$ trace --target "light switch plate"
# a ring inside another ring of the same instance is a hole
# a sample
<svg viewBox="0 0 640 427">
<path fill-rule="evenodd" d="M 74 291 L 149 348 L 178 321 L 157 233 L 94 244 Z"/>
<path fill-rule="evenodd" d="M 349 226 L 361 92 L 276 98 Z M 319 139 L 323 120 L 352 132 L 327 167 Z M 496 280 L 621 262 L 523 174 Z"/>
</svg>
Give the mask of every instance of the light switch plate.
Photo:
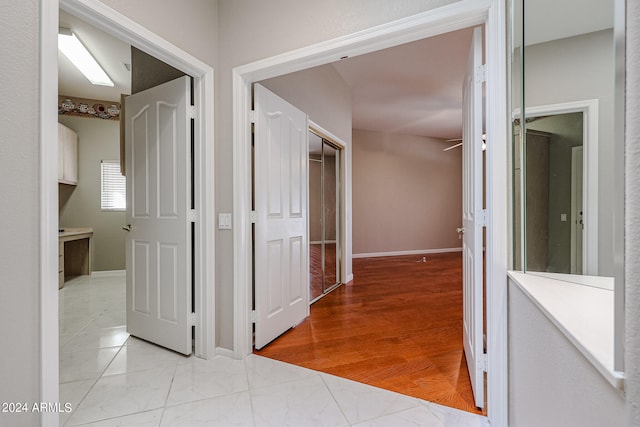
<svg viewBox="0 0 640 427">
<path fill-rule="evenodd" d="M 232 229 L 232 214 L 230 213 L 219 213 L 218 224 L 219 229 L 222 230 L 228 230 Z"/>
</svg>

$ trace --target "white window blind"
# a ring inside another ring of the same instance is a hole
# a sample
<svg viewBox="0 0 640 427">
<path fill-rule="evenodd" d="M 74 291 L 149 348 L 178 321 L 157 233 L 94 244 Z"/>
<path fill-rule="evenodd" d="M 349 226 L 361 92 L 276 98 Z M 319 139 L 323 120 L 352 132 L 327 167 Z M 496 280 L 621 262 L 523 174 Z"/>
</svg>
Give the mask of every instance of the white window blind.
<svg viewBox="0 0 640 427">
<path fill-rule="evenodd" d="M 124 211 L 126 208 L 126 178 L 120 173 L 120 161 L 104 160 L 101 163 L 101 210 L 107 210 Z"/>
</svg>

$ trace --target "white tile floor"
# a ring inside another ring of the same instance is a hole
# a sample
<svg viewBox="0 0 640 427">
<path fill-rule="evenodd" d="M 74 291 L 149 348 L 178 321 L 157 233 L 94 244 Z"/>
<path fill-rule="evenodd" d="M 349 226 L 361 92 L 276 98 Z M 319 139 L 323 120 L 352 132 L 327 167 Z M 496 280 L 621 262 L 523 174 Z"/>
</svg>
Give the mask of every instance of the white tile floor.
<svg viewBox="0 0 640 427">
<path fill-rule="evenodd" d="M 219 356 L 209 360 L 182 356 L 128 335 L 125 329 L 124 274 L 113 273 L 105 276 L 80 277 L 67 282 L 60 292 L 60 402 L 72 404 L 73 412 L 60 415 L 60 425 L 123 426 L 226 426 L 423 426 L 484 427 L 489 425 L 486 418 L 337 377 L 253 355 L 241 361 Z"/>
</svg>

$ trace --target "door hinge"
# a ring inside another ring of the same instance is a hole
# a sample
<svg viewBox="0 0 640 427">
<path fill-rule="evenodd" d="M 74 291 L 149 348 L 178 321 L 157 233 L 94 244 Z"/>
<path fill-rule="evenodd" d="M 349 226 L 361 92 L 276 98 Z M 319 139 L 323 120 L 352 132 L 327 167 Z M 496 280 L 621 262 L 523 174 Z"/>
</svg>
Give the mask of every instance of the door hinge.
<svg viewBox="0 0 640 427">
<path fill-rule="evenodd" d="M 476 362 L 476 369 L 477 369 L 483 372 L 488 372 L 488 362 L 487 353 L 480 354 Z"/>
<path fill-rule="evenodd" d="M 188 118 L 192 119 L 196 119 L 197 117 L 197 108 L 193 105 L 189 105 L 191 106 L 187 106 L 187 110 Z"/>
<path fill-rule="evenodd" d="M 250 317 L 251 319 L 251 323 L 254 324 L 256 323 L 256 311 L 254 310 L 251 311 L 251 315 Z"/>
<path fill-rule="evenodd" d="M 251 211 L 250 215 L 250 219 L 251 223 L 257 223 L 257 212 L 255 211 Z"/>
<path fill-rule="evenodd" d="M 477 67 L 475 71 L 475 79 L 476 83 L 481 83 L 486 82 L 487 78 L 486 68 L 486 64 L 482 64 Z"/>
<path fill-rule="evenodd" d="M 256 123 L 256 112 L 255 110 L 251 110 L 249 115 L 251 124 L 252 123 Z"/>
<path fill-rule="evenodd" d="M 198 324 L 198 320 L 197 313 L 193 312 L 190 315 L 189 319 L 190 323 L 190 326 L 197 326 Z"/>
<path fill-rule="evenodd" d="M 478 220 L 478 225 L 481 227 L 486 227 L 487 225 L 487 211 L 486 209 L 482 209 L 479 211 Z"/>
<path fill-rule="evenodd" d="M 194 222 L 194 224 L 197 220 L 197 214 L 196 210 L 192 209 L 189 209 L 187 215 L 188 222 Z"/>
</svg>

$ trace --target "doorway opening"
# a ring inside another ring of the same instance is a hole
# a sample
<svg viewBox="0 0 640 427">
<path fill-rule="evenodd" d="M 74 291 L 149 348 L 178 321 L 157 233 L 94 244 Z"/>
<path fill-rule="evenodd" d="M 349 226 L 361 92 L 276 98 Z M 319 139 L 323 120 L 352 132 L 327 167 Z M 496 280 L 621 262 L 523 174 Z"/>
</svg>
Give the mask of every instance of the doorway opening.
<svg viewBox="0 0 640 427">
<path fill-rule="evenodd" d="M 361 54 L 486 22 L 487 91 L 487 115 L 492 118 L 487 124 L 487 140 L 494 141 L 487 157 L 487 280 L 487 347 L 492 356 L 488 360 L 488 400 L 492 402 L 492 409 L 488 415 L 492 423 L 503 424 L 507 422 L 506 296 L 508 249 L 506 245 L 508 230 L 508 183 L 501 172 L 508 163 L 506 138 L 507 126 L 505 56 L 505 6 L 499 2 L 492 1 L 487 4 L 456 3 L 379 28 L 374 28 L 280 56 L 258 61 L 234 69 L 234 223 L 239 224 L 234 231 L 234 269 L 235 291 L 234 350 L 239 358 L 250 353 L 252 348 L 251 317 L 252 298 L 251 285 L 252 281 L 250 220 L 251 214 L 251 188 L 250 171 L 251 143 L 250 124 L 251 86 L 254 82 L 332 62 L 344 56 Z M 349 242 L 345 248 L 344 258 L 349 262 L 351 247 Z M 346 180 L 346 192 L 350 198 L 350 181 Z M 346 232 L 348 236 L 351 224 L 348 218 Z"/>
<path fill-rule="evenodd" d="M 213 69 L 200 61 L 114 11 L 101 5 L 83 4 L 62 0 L 53 2 L 44 2 L 47 6 L 43 19 L 43 55 L 41 75 L 46 83 L 42 85 L 44 98 L 42 114 L 43 156 L 43 173 L 42 200 L 48 215 L 43 215 L 42 242 L 53 242 L 58 240 L 58 200 L 54 182 L 48 182 L 49 178 L 57 176 L 58 164 L 56 155 L 46 155 L 52 150 L 45 147 L 56 146 L 58 113 L 49 106 L 55 104 L 58 93 L 56 78 L 58 74 L 57 43 L 59 8 L 93 26 L 161 59 L 170 65 L 194 77 L 193 90 L 197 111 L 202 120 L 196 120 L 194 148 L 197 172 L 194 178 L 194 188 L 198 201 L 194 210 L 200 219 L 195 226 L 196 243 L 194 252 L 196 256 L 195 287 L 195 300 L 199 317 L 195 340 L 196 355 L 207 358 L 213 355 L 214 341 L 214 268 L 202 260 L 214 258 L 213 175 L 213 115 L 208 113 L 213 112 Z M 57 401 L 60 373 L 58 363 L 59 359 L 58 304 L 57 286 L 58 274 L 54 276 L 43 275 L 42 287 L 43 303 L 41 321 L 43 337 L 56 337 L 42 340 L 42 396 L 44 401 Z M 44 244 L 42 263 L 47 266 L 58 265 L 58 255 L 52 244 Z M 52 423 L 57 421 L 58 414 L 51 414 Z M 43 271 L 52 271 L 54 268 L 43 268 Z M 51 292 L 55 285 L 56 293 Z"/>
<path fill-rule="evenodd" d="M 358 219 L 358 223 L 354 223 L 354 230 L 358 226 L 365 229 L 364 235 L 368 234 L 372 236 L 381 234 L 381 230 L 386 228 L 394 230 L 397 235 L 402 234 L 412 238 L 418 235 L 432 234 L 431 241 L 427 243 L 417 243 L 424 246 L 413 247 L 414 251 L 405 251 L 421 254 L 455 251 L 460 251 L 460 242 L 455 228 L 460 226 L 462 207 L 461 150 L 446 153 L 442 150 L 449 145 L 444 138 L 430 138 L 407 135 L 397 132 L 384 134 L 377 139 L 382 139 L 380 148 L 377 146 L 371 150 L 381 153 L 379 161 L 371 161 L 370 167 L 375 173 L 367 178 L 362 179 L 358 187 L 356 183 L 356 178 L 352 178 L 353 193 L 360 198 L 368 186 L 380 203 L 367 206 L 359 206 L 360 213 L 370 217 L 369 226 L 362 226 L 361 219 Z M 461 96 L 464 76 L 472 33 L 479 32 L 465 29 L 462 33 L 464 35 L 458 59 L 461 64 L 459 75 L 459 79 L 456 92 Z M 462 355 L 462 301 L 451 301 L 451 307 L 458 303 L 459 313 L 459 319 L 453 321 L 457 324 L 449 329 L 447 333 L 454 332 L 457 349 L 457 356 Z M 284 84 L 288 89 L 292 86 L 291 82 L 301 81 L 305 82 L 305 87 L 314 86 L 314 79 L 308 77 L 317 75 L 320 71 L 315 69 L 310 71 L 305 75 L 303 70 L 294 76 L 285 76 L 279 77 L 280 81 L 290 79 L 289 84 Z M 389 284 L 395 283 L 394 275 L 403 276 L 410 267 L 403 268 L 399 265 L 388 264 L 385 259 L 378 262 L 387 266 L 389 270 L 395 269 L 391 276 L 387 275 L 382 281 Z M 356 293 L 355 287 L 370 287 L 365 278 L 366 271 L 360 269 L 361 277 L 356 276 L 354 280 L 355 286 L 345 285 L 348 289 L 341 288 L 340 293 Z M 393 232 L 385 239 L 381 239 L 384 246 L 376 250 L 371 250 L 367 252 L 376 252 L 379 257 L 382 252 L 388 252 L 383 255 L 389 255 L 388 251 L 393 248 L 393 243 L 397 244 L 398 240 Z M 453 174 L 441 180 L 434 174 L 428 177 L 424 177 L 419 174 L 425 172 L 426 167 L 430 173 L 446 168 Z M 360 161 L 356 156 L 363 151 L 356 151 L 355 147 L 349 145 L 346 151 L 350 152 L 351 162 L 349 169 L 355 168 Z M 442 209 L 432 217 L 434 212 L 425 212 L 416 207 L 415 199 L 428 199 L 424 204 L 427 211 L 438 210 L 438 206 Z M 391 292 L 386 294 L 392 299 L 403 298 L 404 285 L 399 285 L 396 296 Z M 458 372 L 460 368 L 460 359 L 456 361 L 453 355 L 453 369 L 445 368 L 456 373 L 454 378 L 458 378 Z M 399 263 L 412 263 L 411 270 L 416 274 L 421 274 L 414 269 L 421 267 L 415 264 L 415 255 L 411 260 L 405 259 Z M 403 340 L 399 337 L 396 346 L 397 356 L 402 358 L 403 348 Z M 395 177 L 402 177 L 394 180 L 394 175 L 390 175 L 388 167 L 395 162 L 398 166 Z M 383 339 L 392 339 L 388 337 L 375 337 L 362 328 L 361 333 L 373 340 Z M 414 218 L 410 221 L 402 215 L 408 211 L 414 211 Z M 475 408 L 473 401 L 457 406 L 465 408 Z M 383 313 L 385 310 L 384 301 L 377 301 L 376 305 Z M 445 255 L 428 259 L 430 264 L 445 258 Z M 405 156 L 394 150 L 399 146 L 405 147 Z M 312 313 L 311 321 L 318 332 L 321 328 L 314 320 L 314 314 Z M 365 136 L 361 142 L 363 146 L 367 144 L 367 139 L 374 139 L 374 136 Z M 317 341 L 313 342 L 321 347 L 326 346 L 329 341 Z M 445 167 L 434 160 L 437 158 L 448 161 Z M 457 190 L 448 191 L 452 182 L 457 182 Z M 265 354 L 270 352 L 268 347 L 263 351 L 262 345 L 255 347 Z M 355 219 L 358 213 L 354 207 L 349 214 Z M 476 148 L 481 149 L 482 141 L 478 136 Z M 256 164 L 263 161 L 257 154 L 253 163 Z M 311 162 L 310 167 L 310 184 L 312 181 L 312 169 L 315 162 Z M 259 328 L 260 314 L 256 314 L 257 321 L 256 328 Z M 294 327 L 296 323 L 292 321 L 287 324 L 287 328 Z M 424 53 L 424 46 L 415 44 L 411 46 L 416 48 L 420 47 Z M 310 232 L 313 233 L 314 220 L 310 222 Z M 362 243 L 354 237 L 354 245 L 359 244 L 361 248 Z M 354 141 L 356 133 L 361 134 L 358 130 L 352 129 Z M 477 352 L 480 358 L 484 352 L 484 347 Z M 458 117 L 458 132 L 460 132 L 461 118 Z M 296 97 L 289 93 L 290 98 L 294 104 Z M 437 234 L 445 234 L 440 239 L 433 237 Z M 286 329 L 274 334 L 274 338 L 283 333 Z M 458 284 L 461 285 L 461 276 L 458 271 Z M 459 327 L 460 333 L 456 335 L 454 327 Z M 422 149 L 422 145 L 430 145 L 430 149 Z M 381 188 L 387 188 L 387 193 L 382 194 Z M 309 242 L 313 243 L 314 239 L 310 233 Z M 383 217 L 383 211 L 390 214 L 388 217 Z M 316 137 L 320 147 L 322 138 Z M 442 220 L 444 216 L 449 221 L 444 224 Z M 424 103 L 429 103 L 429 98 L 425 96 Z M 304 105 L 304 101 L 299 101 L 298 107 Z M 257 120 L 259 124 L 260 114 L 256 112 Z M 466 369 L 460 375 L 468 376 Z M 282 337 L 277 340 L 288 340 L 288 337 Z M 439 360 L 443 361 L 442 354 L 438 354 Z M 291 331 L 286 335 L 291 336 L 296 331 Z M 398 197 L 402 194 L 407 195 L 403 199 Z M 456 272 L 452 271 L 450 276 L 456 276 Z M 384 318 L 390 318 L 390 316 L 380 314 Z M 295 328 L 306 328 L 305 324 Z M 300 348 L 293 353 L 303 352 Z M 307 103 L 305 108 L 313 109 Z M 310 195 L 310 209 L 313 203 Z M 481 45 L 481 39 L 477 38 L 477 42 Z M 397 323 L 402 330 L 402 322 Z M 255 210 L 260 211 L 261 207 L 257 206 Z M 459 255 L 454 254 L 453 258 L 459 258 Z M 439 369 L 436 363 L 433 369 Z M 315 135 L 310 135 L 311 142 Z M 373 326 L 374 330 L 382 328 Z M 342 354 L 336 350 L 335 355 Z M 354 365 L 360 361 L 353 360 Z M 479 110 L 480 119 L 483 113 Z M 330 334 L 319 334 L 328 337 Z M 313 97 L 305 96 L 305 100 Z M 405 163 L 399 162 L 401 157 Z M 391 388 L 396 392 L 399 388 Z M 467 388 L 470 387 L 467 378 Z M 313 313 L 315 306 L 310 309 Z M 336 105 L 329 101 L 329 105 Z M 415 314 L 419 316 L 419 309 Z M 254 106 L 257 112 L 259 107 Z M 309 145 L 312 151 L 313 144 Z M 421 279 L 418 275 L 416 281 Z M 359 310 L 352 307 L 355 312 Z M 348 61 L 343 61 L 343 66 Z M 402 63 L 397 66 L 402 68 Z M 373 140 L 368 142 L 373 145 Z M 429 283 L 424 283 L 426 288 Z M 286 359 L 292 364 L 291 359 Z M 402 370 L 402 365 L 397 368 Z M 300 94 L 298 98 L 304 98 Z M 256 135 L 261 134 L 257 130 Z M 359 262 L 359 266 L 365 262 Z M 335 332 L 333 336 L 339 336 Z M 478 341 L 482 341 L 481 335 Z M 302 88 L 303 94 L 306 89 Z M 337 114 L 341 111 L 336 109 Z M 462 294 L 461 290 L 457 297 Z M 324 302 L 319 305 L 325 306 Z M 324 66 L 319 68 L 325 70 Z M 262 277 L 264 274 L 256 275 Z M 479 325 L 482 327 L 482 320 Z M 455 199 L 453 204 L 451 199 Z M 395 251 L 397 256 L 399 251 Z M 363 348 L 366 343 L 362 343 Z M 371 285 L 370 289 L 375 288 Z M 363 168 L 367 166 L 358 166 Z M 455 278 L 453 282 L 455 287 Z M 330 299 L 334 301 L 335 297 Z M 339 316 L 336 310 L 336 316 Z M 430 364 L 433 362 L 424 362 Z M 270 345 L 278 345 L 274 343 Z"/>
</svg>

